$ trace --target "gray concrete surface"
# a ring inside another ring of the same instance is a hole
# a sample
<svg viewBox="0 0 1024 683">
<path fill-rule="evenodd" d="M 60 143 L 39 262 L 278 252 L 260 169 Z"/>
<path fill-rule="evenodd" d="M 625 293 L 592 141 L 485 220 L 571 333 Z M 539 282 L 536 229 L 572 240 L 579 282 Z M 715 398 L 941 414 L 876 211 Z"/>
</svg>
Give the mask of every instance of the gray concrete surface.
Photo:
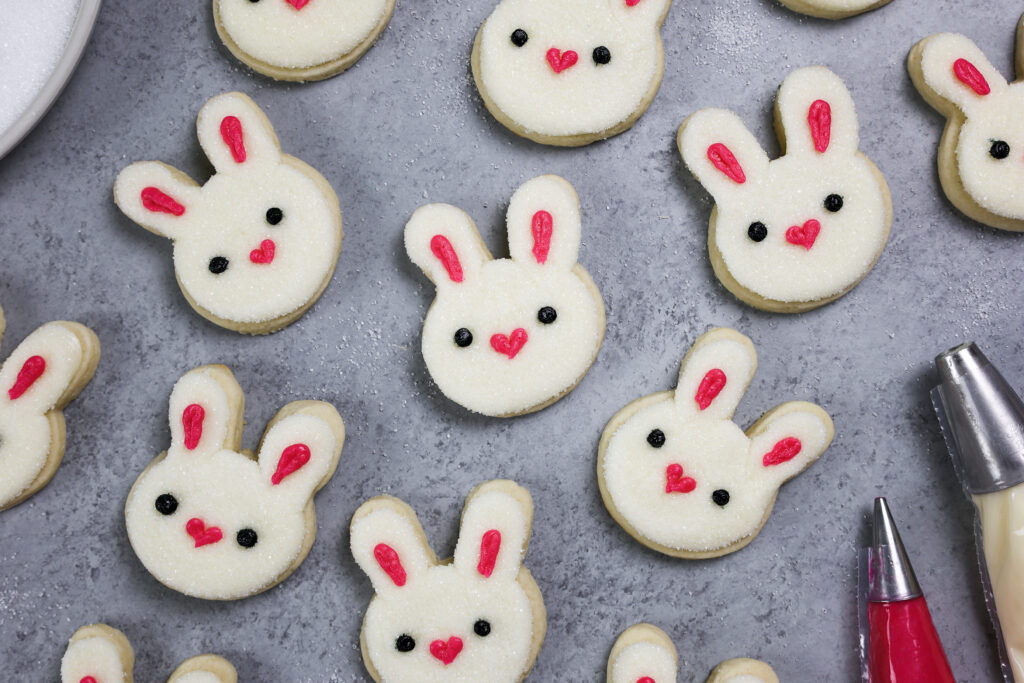
<svg viewBox="0 0 1024 683">
<path fill-rule="evenodd" d="M 905 72 L 904 58 L 915 39 L 940 30 L 962 30 L 980 42 L 997 67 L 1010 74 L 1018 0 L 898 0 L 881 10 L 839 24 L 803 18 L 767 0 L 677 0 L 663 29 L 668 63 L 660 94 L 632 132 L 576 151 L 547 148 L 514 137 L 485 113 L 467 67 L 472 38 L 494 1 L 402 0 L 380 41 L 349 73 L 308 86 L 273 83 L 238 64 L 216 38 L 208 2 L 168 3 L 109 0 L 79 70 L 49 116 L 0 166 L 0 299 L 8 318 L 7 350 L 45 320 L 68 318 L 88 323 L 102 337 L 103 358 L 95 379 L 67 412 L 68 446 L 64 464 L 48 487 L 25 504 L 0 514 L 0 669 L 8 680 L 55 681 L 66 641 L 78 626 L 100 620 L 124 629 L 136 648 L 138 681 L 163 680 L 180 660 L 205 650 L 230 657 L 246 681 L 365 681 L 357 634 L 372 589 L 348 553 L 347 523 L 361 500 L 386 491 L 412 504 L 441 556 L 451 552 L 463 497 L 478 481 L 513 477 L 531 490 L 538 508 L 528 562 L 549 609 L 549 630 L 532 681 L 599 681 L 614 637 L 634 621 L 649 620 L 665 628 L 680 648 L 681 681 L 699 681 L 722 659 L 747 654 L 769 660 L 784 681 L 851 681 L 858 675 L 855 553 L 867 537 L 866 516 L 874 495 L 888 495 L 959 680 L 992 681 L 997 675 L 993 636 L 979 592 L 970 507 L 954 479 L 928 400 L 934 354 L 966 339 L 976 339 L 1016 386 L 1024 388 L 1019 237 L 965 220 L 941 195 L 933 160 L 944 120 L 920 100 Z M 709 198 L 677 158 L 674 131 L 685 116 L 703 105 L 736 110 L 770 150 L 777 151 L 769 123 L 774 90 L 790 70 L 816 62 L 834 68 L 850 85 L 862 120 L 861 146 L 888 176 L 896 209 L 891 241 L 873 272 L 849 295 L 822 310 L 791 317 L 761 313 L 734 300 L 713 277 L 705 248 Z M 168 443 L 167 400 L 171 385 L 184 370 L 208 361 L 227 363 L 247 392 L 246 446 L 254 446 L 271 414 L 290 399 L 321 398 L 337 404 L 349 433 L 337 474 L 317 498 L 319 537 L 304 565 L 287 582 L 257 597 L 225 604 L 186 598 L 156 583 L 131 552 L 124 530 L 122 504 L 139 471 Z M 434 290 L 405 256 L 400 237 L 407 217 L 425 201 L 450 201 L 475 216 L 490 247 L 502 255 L 504 206 L 520 182 L 546 171 L 561 174 L 577 186 L 583 205 L 585 242 L 580 259 L 605 293 L 609 335 L 591 372 L 570 396 L 536 415 L 510 420 L 477 418 L 450 402 L 433 387 L 418 351 L 420 323 Z M 115 209 L 110 190 L 118 169 L 138 159 L 164 159 L 203 180 L 210 171 L 194 137 L 194 116 L 207 97 L 236 88 L 252 95 L 274 122 L 285 149 L 320 169 L 340 195 L 347 233 L 338 270 L 322 299 L 297 324 L 269 337 L 249 338 L 219 329 L 192 312 L 174 282 L 169 243 L 138 228 Z M 818 400 L 835 418 L 838 438 L 819 463 L 784 488 L 771 520 L 753 545 L 723 559 L 691 563 L 663 557 L 634 543 L 611 519 L 600 502 L 594 468 L 600 429 L 618 408 L 638 396 L 673 386 L 681 357 L 695 337 L 712 325 L 732 325 L 755 339 L 762 366 L 737 415 L 745 425 L 782 399 Z"/>
</svg>

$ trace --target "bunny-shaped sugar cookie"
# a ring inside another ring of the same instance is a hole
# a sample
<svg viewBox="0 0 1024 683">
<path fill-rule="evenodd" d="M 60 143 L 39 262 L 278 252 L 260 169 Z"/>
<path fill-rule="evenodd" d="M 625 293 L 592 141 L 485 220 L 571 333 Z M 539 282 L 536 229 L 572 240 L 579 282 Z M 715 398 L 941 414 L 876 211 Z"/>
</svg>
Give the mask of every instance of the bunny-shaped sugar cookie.
<svg viewBox="0 0 1024 683">
<path fill-rule="evenodd" d="M 659 628 L 650 624 L 642 623 L 627 628 L 616 640 L 608 660 L 607 683 L 675 683 L 678 666 L 678 652 L 666 633 Z M 712 672 L 706 683 L 779 683 L 778 677 L 768 664 L 754 659 L 738 658 L 722 662 Z"/>
<path fill-rule="evenodd" d="M 815 17 L 829 19 L 841 19 L 879 8 L 887 4 L 892 0 L 778 0 L 784 5 L 794 11 Z"/>
<path fill-rule="evenodd" d="M 841 297 L 869 273 L 887 241 L 892 221 L 891 197 L 884 178 L 872 162 L 858 150 L 858 124 L 852 99 L 841 79 L 821 66 L 799 69 L 786 78 L 776 99 L 775 124 L 785 155 L 772 161 L 735 113 L 719 109 L 704 109 L 690 116 L 679 129 L 678 144 L 684 162 L 716 200 L 709 224 L 708 247 L 714 272 L 729 291 L 748 304 L 768 311 L 797 312 L 812 309 Z"/>
<path fill-rule="evenodd" d="M 218 95 L 205 104 L 197 119 L 198 139 L 217 172 L 201 187 L 178 170 L 157 161 L 138 162 L 121 171 L 114 186 L 115 202 L 127 216 L 147 230 L 170 238 L 174 244 L 174 267 L 179 286 L 193 308 L 206 318 L 223 327 L 245 333 L 264 334 L 281 329 L 301 316 L 324 291 L 335 269 L 342 242 L 342 221 L 338 200 L 332 188 L 315 169 L 282 151 L 270 122 L 252 100 L 239 92 Z"/>
<path fill-rule="evenodd" d="M 63 409 L 92 379 L 100 357 L 99 340 L 92 330 L 76 322 L 58 321 L 45 324 L 34 331 L 19 344 L 0 368 L 0 510 L 5 510 L 22 502 L 43 488 L 53 477 L 64 455 L 66 434 Z M 0 309 L 0 336 L 4 329 L 4 316 Z"/>
<path fill-rule="evenodd" d="M 234 56 L 258 72 L 279 80 L 300 81 L 314 81 L 337 75 L 355 63 L 374 43 L 389 22 L 396 0 L 213 0 L 214 23 L 221 39 Z"/>
<path fill-rule="evenodd" d="M 134 651 L 125 635 L 120 631 L 104 624 L 92 624 L 78 629 L 71 638 L 61 663 L 61 683 L 133 683 Z M 238 676 L 234 666 L 224 658 L 216 655 L 206 654 L 186 659 L 170 676 L 168 683 L 237 683 Z"/>
<path fill-rule="evenodd" d="M 650 105 L 660 85 L 664 69 L 664 53 L 659 32 L 672 0 L 502 0 L 478 31 L 471 58 L 474 80 L 487 108 L 498 121 L 517 134 L 544 144 L 564 146 L 580 146 L 615 135 L 630 128 Z"/>
<path fill-rule="evenodd" d="M 987 225 L 1009 231 L 1024 231 L 1024 116 L 1024 80 L 1009 83 L 989 61 L 978 46 L 967 37 L 959 34 L 940 33 L 922 40 L 910 52 L 908 66 L 912 81 L 926 101 L 947 118 L 938 153 L 939 178 L 946 196 L 958 209 L 971 218 Z M 1016 65 L 1018 76 L 1024 78 L 1024 16 L 1017 30 Z"/>
<path fill-rule="evenodd" d="M 582 236 L 579 200 L 572 186 L 559 176 L 547 175 L 529 180 L 514 193 L 507 212 L 510 259 L 493 259 L 483 243 L 471 218 L 457 207 L 434 203 L 417 209 L 405 229 L 405 244 L 409 256 L 436 285 L 437 295 L 426 316 L 422 336 L 422 351 L 428 370 L 441 391 L 452 400 L 473 411 L 492 416 L 520 415 L 547 407 L 575 387 L 592 364 L 603 340 L 605 321 L 603 300 L 591 277 L 576 261 Z"/>
<path fill-rule="evenodd" d="M 463 682 L 514 683 L 526 678 L 540 649 L 546 630 L 546 614 L 539 588 L 522 561 L 528 544 L 533 514 L 532 500 L 527 490 L 508 480 L 494 480 L 477 486 L 467 497 L 453 561 L 440 564 L 430 547 L 414 512 L 407 504 L 389 496 L 380 496 L 363 503 L 352 517 L 350 541 L 355 560 L 370 579 L 375 592 L 364 617 L 360 640 L 364 662 L 374 680 L 383 683 L 450 683 Z"/>
<path fill-rule="evenodd" d="M 243 598 L 263 591 L 282 581 L 302 563 L 311 548 L 317 530 L 313 496 L 330 479 L 337 465 L 344 439 L 344 424 L 333 405 L 316 401 L 297 401 L 284 406 L 270 422 L 255 455 L 240 451 L 244 402 L 242 391 L 231 372 L 224 366 L 208 365 L 187 372 L 175 385 L 170 398 L 171 447 L 144 470 L 131 489 L 125 507 L 126 526 L 132 547 L 149 572 L 163 584 L 182 593 L 201 598 L 225 600 Z"/>
<path fill-rule="evenodd" d="M 812 464 L 826 449 L 834 436 L 832 420 L 819 406 L 803 402 L 785 402 L 767 413 L 744 433 L 731 419 L 757 368 L 756 353 L 750 339 L 731 329 L 716 327 L 699 338 L 683 360 L 678 384 L 674 392 L 660 392 L 637 400 L 620 410 L 606 426 L 600 441 L 597 469 L 602 497 L 609 512 L 624 529 L 644 545 L 671 556 L 692 559 L 721 556 L 739 550 L 753 540 L 769 516 L 780 486 Z"/>
</svg>

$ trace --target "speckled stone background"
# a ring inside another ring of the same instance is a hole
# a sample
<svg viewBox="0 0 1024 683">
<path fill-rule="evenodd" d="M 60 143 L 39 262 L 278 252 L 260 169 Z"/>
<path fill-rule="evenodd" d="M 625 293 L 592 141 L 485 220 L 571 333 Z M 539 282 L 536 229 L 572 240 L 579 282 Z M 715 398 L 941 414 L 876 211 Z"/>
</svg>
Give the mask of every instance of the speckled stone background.
<svg viewBox="0 0 1024 683">
<path fill-rule="evenodd" d="M 607 654 L 619 631 L 643 619 L 664 627 L 680 649 L 681 681 L 700 681 L 718 661 L 745 654 L 769 660 L 784 681 L 851 681 L 858 675 L 855 550 L 867 540 L 866 516 L 874 495 L 888 495 L 959 680 L 990 681 L 997 677 L 995 645 L 980 593 L 972 535 L 972 511 L 952 473 L 928 400 L 934 354 L 966 339 L 976 339 L 1015 385 L 1024 389 L 1020 237 L 981 226 L 959 215 L 940 193 L 934 161 L 943 119 L 920 100 L 904 69 L 912 42 L 935 31 L 961 30 L 979 42 L 997 67 L 1010 74 L 1019 0 L 896 0 L 884 9 L 838 23 L 803 18 L 767 0 L 676 0 L 663 31 L 668 62 L 661 91 L 636 128 L 612 140 L 575 150 L 547 148 L 516 138 L 486 114 L 468 71 L 470 43 L 494 1 L 402 0 L 378 44 L 350 72 L 316 85 L 279 84 L 253 73 L 232 59 L 216 38 L 208 0 L 168 3 L 109 0 L 79 70 L 49 116 L 0 165 L 0 299 L 8 319 L 7 350 L 45 321 L 70 317 L 92 326 L 102 339 L 103 357 L 94 381 L 67 410 L 68 441 L 65 462 L 47 488 L 22 505 L 0 514 L 0 669 L 7 680 L 55 681 L 66 641 L 80 625 L 100 620 L 124 630 L 136 648 L 138 681 L 161 681 L 185 657 L 209 650 L 232 659 L 244 681 L 366 681 L 357 638 L 371 588 L 348 554 L 347 521 L 361 501 L 380 492 L 399 496 L 416 508 L 439 555 L 451 553 L 463 498 L 473 485 L 496 476 L 514 478 L 533 492 L 537 514 L 527 560 L 544 594 L 549 614 L 548 636 L 531 678 L 537 681 L 603 681 Z M 876 268 L 851 294 L 825 308 L 797 316 L 768 315 L 739 303 L 714 280 L 705 250 L 710 199 L 677 157 L 674 132 L 685 116 L 703 105 L 736 110 L 773 154 L 778 152 L 769 121 L 774 91 L 789 71 L 815 62 L 834 68 L 851 87 L 861 121 L 861 146 L 888 177 L 896 210 L 892 238 Z M 247 393 L 246 446 L 254 447 L 268 418 L 288 400 L 318 398 L 335 402 L 349 429 L 340 467 L 317 501 L 319 536 L 306 562 L 288 581 L 257 597 L 223 604 L 184 597 L 156 583 L 135 558 L 124 532 L 123 501 L 136 476 L 168 442 L 167 401 L 171 385 L 184 370 L 210 361 L 229 364 Z M 493 251 L 505 255 L 503 213 L 515 187 L 545 171 L 561 174 L 579 189 L 585 220 L 581 260 L 602 289 L 608 309 L 608 336 L 590 373 L 570 396 L 538 414 L 504 421 L 470 415 L 435 390 L 418 351 L 420 322 L 434 291 L 402 249 L 402 227 L 415 208 L 428 201 L 449 201 L 473 214 Z M 168 242 L 137 227 L 115 209 L 110 192 L 117 170 L 137 159 L 164 159 L 203 181 L 211 173 L 194 136 L 194 116 L 206 98 L 234 88 L 251 94 L 274 122 L 285 149 L 317 167 L 337 189 L 344 213 L 345 241 L 338 269 L 323 297 L 299 322 L 269 337 L 249 338 L 212 326 L 191 310 L 175 284 Z M 835 417 L 837 440 L 818 463 L 783 489 L 770 522 L 750 547 L 722 559 L 685 563 L 642 548 L 614 523 L 601 504 L 594 467 L 600 430 L 617 409 L 638 396 L 673 387 L 681 358 L 694 338 L 713 325 L 733 326 L 754 338 L 762 363 L 737 417 L 744 426 L 783 399 L 816 400 Z"/>
</svg>

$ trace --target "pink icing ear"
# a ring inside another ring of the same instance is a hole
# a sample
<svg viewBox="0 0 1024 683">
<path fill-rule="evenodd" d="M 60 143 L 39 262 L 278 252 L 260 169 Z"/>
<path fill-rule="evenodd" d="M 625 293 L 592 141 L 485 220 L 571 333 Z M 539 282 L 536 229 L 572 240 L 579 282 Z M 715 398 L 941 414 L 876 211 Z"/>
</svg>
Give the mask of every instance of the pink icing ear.
<svg viewBox="0 0 1024 683">
<path fill-rule="evenodd" d="M 166 213 L 176 216 L 182 216 L 185 212 L 185 207 L 173 198 L 157 188 L 151 186 L 145 188 L 141 191 L 140 196 L 143 206 L 148 210 L 153 212 Z"/>
<path fill-rule="evenodd" d="M 486 578 L 490 578 L 493 572 L 497 559 L 501 544 L 501 535 L 499 531 L 493 529 L 484 533 L 481 542 L 480 558 L 478 564 L 477 569 L 480 574 Z"/>
<path fill-rule="evenodd" d="M 455 283 L 459 283 L 463 281 L 464 275 L 462 267 L 456 252 L 450 241 L 444 235 L 436 235 L 431 239 L 430 248 L 435 257 L 439 259 L 446 270 L 450 279 Z"/>
<path fill-rule="evenodd" d="M 743 184 L 746 179 L 745 174 L 740 164 L 728 147 L 722 143 L 714 143 L 707 149 L 707 157 L 717 169 L 738 184 Z"/>
<path fill-rule="evenodd" d="M 184 430 L 184 441 L 186 449 L 193 450 L 197 447 L 201 439 L 205 414 L 204 408 L 198 404 L 191 404 L 185 408 L 182 414 L 182 423 Z"/>
<path fill-rule="evenodd" d="M 810 106 L 808 113 L 808 122 L 815 149 L 818 153 L 823 153 L 827 151 L 830 142 L 831 128 L 831 109 L 829 103 L 820 99 L 813 102 Z"/>
<path fill-rule="evenodd" d="M 407 576 L 397 552 L 388 545 L 382 543 L 375 546 L 373 551 L 375 560 L 397 587 L 403 587 L 407 580 Z"/>
<path fill-rule="evenodd" d="M 298 443 L 289 446 L 285 448 L 280 457 L 275 471 L 271 478 L 272 485 L 279 485 L 284 478 L 297 471 L 309 462 L 311 455 L 309 447 L 304 444 Z"/>
<path fill-rule="evenodd" d="M 802 446 L 800 440 L 794 437 L 787 437 L 777 442 L 771 451 L 763 456 L 763 465 L 766 467 L 777 465 L 787 462 L 795 457 L 800 453 Z"/>
<path fill-rule="evenodd" d="M 718 396 L 725 386 L 727 379 L 725 373 L 720 369 L 715 368 L 707 372 L 700 384 L 695 395 L 695 400 L 702 411 L 709 407 L 714 400 Z"/>
<path fill-rule="evenodd" d="M 633 7 L 639 4 L 640 0 L 625 0 L 625 4 L 629 7 Z"/>
<path fill-rule="evenodd" d="M 8 391 L 8 395 L 11 400 L 15 400 L 22 396 L 35 382 L 44 372 L 46 367 L 46 361 L 40 356 L 33 356 L 26 360 L 22 367 L 19 371 L 14 384 Z"/>
<path fill-rule="evenodd" d="M 549 212 L 542 210 L 535 213 L 532 219 L 531 230 L 534 241 L 534 246 L 532 252 L 538 264 L 542 265 L 546 262 L 550 248 L 550 245 L 553 232 L 553 218 Z"/>
<path fill-rule="evenodd" d="M 91 676 L 86 676 L 81 679 L 79 683 L 97 683 L 97 681 L 95 677 Z"/>
<path fill-rule="evenodd" d="M 226 116 L 222 121 L 220 127 L 220 133 L 225 143 L 228 147 L 236 163 L 242 163 L 246 161 L 247 156 L 244 144 L 242 124 L 238 118 L 234 116 Z"/>
<path fill-rule="evenodd" d="M 648 676 L 644 676 L 636 681 L 636 683 L 656 683 L 654 679 Z"/>
<path fill-rule="evenodd" d="M 958 80 L 969 87 L 980 96 L 985 96 L 991 93 L 991 89 L 987 81 L 977 68 L 972 63 L 965 59 L 961 58 L 955 61 L 953 65 L 953 73 Z"/>
</svg>

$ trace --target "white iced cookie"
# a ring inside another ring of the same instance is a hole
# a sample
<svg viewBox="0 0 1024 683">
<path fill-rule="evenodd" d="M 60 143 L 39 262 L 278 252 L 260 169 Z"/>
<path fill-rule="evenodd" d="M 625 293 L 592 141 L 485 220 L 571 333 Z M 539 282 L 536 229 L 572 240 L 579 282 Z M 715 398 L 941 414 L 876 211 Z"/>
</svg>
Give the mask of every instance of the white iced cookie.
<svg viewBox="0 0 1024 683">
<path fill-rule="evenodd" d="M 725 661 L 718 665 L 712 672 L 706 683 L 779 683 L 779 679 L 772 667 L 765 662 L 749 658 L 737 658 Z"/>
<path fill-rule="evenodd" d="M 79 628 L 72 637 L 61 663 L 61 683 L 133 683 L 134 652 L 128 640 L 121 631 L 103 624 L 95 624 Z M 205 654 L 184 661 L 172 674 L 167 683 L 237 683 L 237 673 L 232 664 L 220 656 Z"/>
<path fill-rule="evenodd" d="M 803 402 L 786 402 L 769 411 L 744 433 L 731 419 L 757 368 L 756 353 L 750 339 L 731 329 L 716 327 L 699 338 L 683 360 L 676 390 L 656 393 L 637 400 L 620 410 L 605 427 L 599 446 L 597 469 L 602 497 L 609 512 L 626 531 L 643 544 L 668 555 L 688 559 L 715 557 L 734 552 L 751 542 L 767 520 L 781 485 L 811 465 L 833 441 L 833 422 L 819 406 Z"/>
<path fill-rule="evenodd" d="M 220 38 L 235 57 L 258 72 L 278 80 L 301 81 L 316 81 L 336 75 L 352 65 L 372 46 L 389 22 L 395 6 L 395 0 L 213 0 L 215 26 Z"/>
<path fill-rule="evenodd" d="M 53 477 L 64 455 L 66 434 L 63 409 L 92 380 L 100 355 L 99 340 L 89 328 L 74 322 L 58 321 L 45 324 L 34 331 L 19 344 L 0 368 L 0 511 L 15 506 L 41 490 Z M 4 317 L 0 309 L 0 337 L 4 329 Z"/>
<path fill-rule="evenodd" d="M 785 155 L 772 161 L 735 113 L 719 109 L 703 109 L 686 118 L 679 130 L 678 143 L 684 162 L 716 201 L 709 222 L 708 249 L 715 274 L 730 292 L 754 307 L 777 312 L 798 312 L 812 309 L 841 297 L 869 273 L 887 242 L 893 217 L 889 188 L 877 167 L 858 150 L 858 124 L 852 98 L 842 81 L 828 69 L 818 66 L 799 69 L 786 78 L 778 93 L 775 110 L 776 129 Z"/>
<path fill-rule="evenodd" d="M 661 83 L 665 65 L 660 30 L 672 0 L 502 0 L 477 32 L 471 60 L 474 80 L 487 108 L 500 123 L 519 135 L 548 145 L 581 146 L 619 133 L 629 129 L 650 105 Z"/>
<path fill-rule="evenodd" d="M 793 10 L 810 16 L 828 19 L 840 19 L 852 16 L 878 8 L 887 4 L 892 0 L 778 0 L 784 5 Z"/>
<path fill-rule="evenodd" d="M 508 480 L 494 480 L 477 486 L 467 497 L 453 560 L 440 564 L 428 543 L 414 511 L 406 503 L 388 496 L 378 496 L 362 504 L 353 516 L 350 529 L 351 549 L 357 563 L 370 579 L 375 593 L 364 616 L 360 640 L 365 666 L 375 681 L 386 683 L 514 683 L 527 677 L 541 646 L 546 630 L 546 614 L 539 588 L 522 561 L 528 544 L 533 514 L 533 502 L 527 490 Z"/>
<path fill-rule="evenodd" d="M 344 424 L 333 405 L 316 401 L 295 401 L 284 406 L 269 423 L 256 455 L 240 450 L 244 407 L 243 393 L 231 372 L 224 366 L 208 365 L 187 372 L 175 385 L 170 398 L 171 447 L 144 470 L 130 491 L 125 507 L 126 526 L 132 547 L 148 571 L 160 582 L 181 593 L 207 599 L 238 599 L 264 591 L 282 581 L 303 562 L 315 539 L 316 523 L 313 495 L 330 479 L 337 465 L 344 439 Z"/>
<path fill-rule="evenodd" d="M 177 169 L 155 161 L 135 163 L 121 171 L 114 186 L 115 202 L 128 217 L 148 230 L 173 240 L 175 274 L 183 293 L 196 311 L 219 326 L 249 334 L 273 333 L 297 319 L 321 296 L 334 271 L 342 244 L 342 220 L 337 198 L 329 184 L 316 170 L 296 158 L 282 152 L 270 121 L 248 96 L 236 92 L 215 96 L 204 105 L 197 119 L 198 141 L 217 172 L 201 187 Z"/>
<path fill-rule="evenodd" d="M 938 171 L 943 190 L 950 201 L 967 216 L 992 227 L 1013 231 L 1024 231 L 1024 116 L 1024 81 L 1007 82 L 973 41 L 963 35 L 944 33 L 933 35 L 919 42 L 910 52 L 908 66 L 912 81 L 928 103 L 947 118 L 938 153 Z M 1024 17 L 1018 25 L 1016 62 L 1018 75 L 1024 75 Z"/>
<path fill-rule="evenodd" d="M 446 396 L 470 410 L 492 416 L 510 416 L 536 411 L 558 400 L 576 386 L 592 364 L 603 340 L 605 321 L 603 300 L 593 280 L 577 261 L 581 238 L 581 218 L 578 198 L 572 186 L 559 176 L 545 175 L 526 182 L 513 194 L 507 214 L 510 259 L 492 259 L 471 218 L 457 207 L 434 203 L 417 209 L 405 228 L 405 244 L 409 257 L 437 286 L 437 295 L 426 316 L 422 336 L 422 352 L 431 377 Z"/>
</svg>

